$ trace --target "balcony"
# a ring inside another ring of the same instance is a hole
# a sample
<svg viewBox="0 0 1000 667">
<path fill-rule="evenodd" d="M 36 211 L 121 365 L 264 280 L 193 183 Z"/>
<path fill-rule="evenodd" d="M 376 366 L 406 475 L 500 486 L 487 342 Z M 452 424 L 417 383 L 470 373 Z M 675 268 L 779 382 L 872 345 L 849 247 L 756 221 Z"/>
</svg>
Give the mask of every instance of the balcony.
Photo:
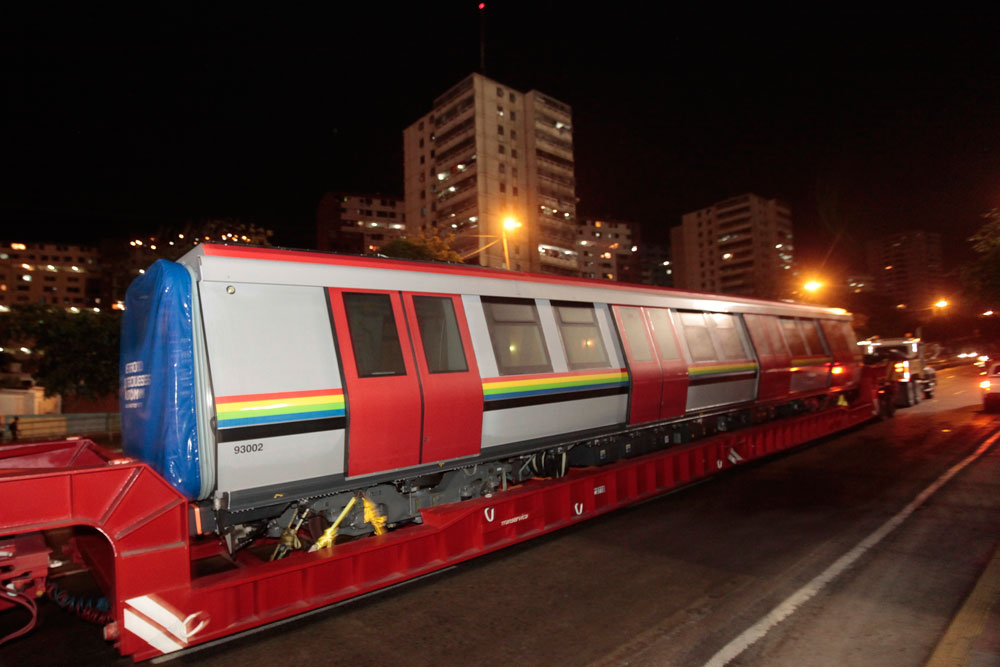
<svg viewBox="0 0 1000 667">
<path fill-rule="evenodd" d="M 542 241 L 560 243 L 572 246 L 576 243 L 577 236 L 575 228 L 573 226 L 561 224 L 552 224 L 546 220 L 542 220 L 539 225 L 539 236 Z"/>
<path fill-rule="evenodd" d="M 571 116 L 571 107 L 558 101 L 539 94 L 536 98 L 542 105 L 550 109 L 563 114 L 567 116 Z"/>
<path fill-rule="evenodd" d="M 455 144 L 450 148 L 436 155 L 436 164 L 440 165 L 467 151 L 475 149 L 475 136 L 472 135 Z"/>
<path fill-rule="evenodd" d="M 540 161 L 572 172 L 575 167 L 573 160 L 568 159 L 546 151 L 536 148 L 535 152 L 536 158 Z"/>
<path fill-rule="evenodd" d="M 536 128 L 535 133 L 536 140 L 562 149 L 568 152 L 572 153 L 573 147 L 572 142 L 570 141 L 553 136 L 549 132 Z"/>
<path fill-rule="evenodd" d="M 551 207 L 560 210 L 575 208 L 575 200 L 576 202 L 575 192 L 570 188 L 552 187 L 543 185 L 539 185 L 537 189 L 538 194 L 553 201 L 556 205 Z"/>
<path fill-rule="evenodd" d="M 464 92 L 473 88 L 473 78 L 471 75 L 455 85 L 450 89 L 435 99 L 433 103 L 434 107 L 439 107 L 444 105 L 456 98 Z"/>
<path fill-rule="evenodd" d="M 474 97 L 470 95 L 455 105 L 446 110 L 434 118 L 434 125 L 438 128 L 443 127 L 461 115 L 461 114 L 474 108 Z"/>
<path fill-rule="evenodd" d="M 470 175 L 437 193 L 437 198 L 439 202 L 445 202 L 475 187 L 477 179 L 474 175 Z"/>
<path fill-rule="evenodd" d="M 476 208 L 477 198 L 475 191 L 471 195 L 463 199 L 456 201 L 449 206 L 438 210 L 437 215 L 438 220 L 446 221 L 450 218 L 460 216 L 458 214 L 473 215 L 467 212 Z"/>
<path fill-rule="evenodd" d="M 456 138 L 475 129 L 475 117 L 470 115 L 468 118 L 450 128 L 440 135 L 435 138 L 435 142 L 439 150 L 444 147 L 450 142 Z"/>
</svg>

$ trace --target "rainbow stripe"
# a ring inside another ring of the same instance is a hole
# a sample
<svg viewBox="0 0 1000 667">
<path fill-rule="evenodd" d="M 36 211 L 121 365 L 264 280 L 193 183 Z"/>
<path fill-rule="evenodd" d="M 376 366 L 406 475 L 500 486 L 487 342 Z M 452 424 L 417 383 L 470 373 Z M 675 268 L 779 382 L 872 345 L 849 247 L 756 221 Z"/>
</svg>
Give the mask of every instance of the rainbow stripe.
<svg viewBox="0 0 1000 667">
<path fill-rule="evenodd" d="M 817 356 L 813 356 L 798 358 L 793 358 L 791 362 L 793 366 L 804 366 L 819 365 L 829 363 L 834 360 L 828 356 L 819 355 Z"/>
<path fill-rule="evenodd" d="M 520 398 L 624 387 L 628 387 L 629 377 L 625 369 L 605 371 L 586 371 L 539 375 L 520 376 L 515 379 L 509 377 L 483 379 L 484 400 L 488 402 L 516 398 Z"/>
<path fill-rule="evenodd" d="M 342 417 L 346 414 L 343 389 L 324 389 L 318 390 L 242 395 L 216 397 L 215 401 L 218 427 L 227 428 L 250 426 L 336 417 Z"/>
<path fill-rule="evenodd" d="M 689 368 L 689 375 L 692 377 L 698 377 L 728 373 L 744 372 L 757 370 L 758 366 L 756 362 L 740 362 L 742 363 L 718 364 L 698 366 L 693 366 Z"/>
</svg>

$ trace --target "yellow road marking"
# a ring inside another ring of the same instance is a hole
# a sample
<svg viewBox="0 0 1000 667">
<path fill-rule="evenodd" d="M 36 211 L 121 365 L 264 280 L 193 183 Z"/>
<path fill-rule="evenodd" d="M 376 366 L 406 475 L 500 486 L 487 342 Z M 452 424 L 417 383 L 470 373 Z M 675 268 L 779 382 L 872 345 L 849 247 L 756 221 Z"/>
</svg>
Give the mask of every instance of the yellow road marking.
<svg viewBox="0 0 1000 667">
<path fill-rule="evenodd" d="M 946 667 L 962 665 L 968 665 L 974 641 L 982 635 L 992 608 L 1000 592 L 1000 548 L 997 548 L 990 562 L 961 608 L 956 615 L 928 661 L 925 667 Z"/>
</svg>

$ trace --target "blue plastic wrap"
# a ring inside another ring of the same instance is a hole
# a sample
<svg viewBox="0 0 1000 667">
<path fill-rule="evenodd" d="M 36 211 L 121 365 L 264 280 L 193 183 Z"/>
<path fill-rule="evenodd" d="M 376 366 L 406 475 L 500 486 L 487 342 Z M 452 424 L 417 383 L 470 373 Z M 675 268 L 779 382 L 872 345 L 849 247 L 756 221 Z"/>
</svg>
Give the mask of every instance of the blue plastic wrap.
<svg viewBox="0 0 1000 667">
<path fill-rule="evenodd" d="M 126 454 L 150 464 L 159 474 L 190 499 L 196 499 L 200 495 L 201 481 L 197 427 L 192 308 L 192 280 L 186 268 L 174 262 L 158 260 L 128 287 L 122 324 L 120 369 L 123 446 Z"/>
</svg>

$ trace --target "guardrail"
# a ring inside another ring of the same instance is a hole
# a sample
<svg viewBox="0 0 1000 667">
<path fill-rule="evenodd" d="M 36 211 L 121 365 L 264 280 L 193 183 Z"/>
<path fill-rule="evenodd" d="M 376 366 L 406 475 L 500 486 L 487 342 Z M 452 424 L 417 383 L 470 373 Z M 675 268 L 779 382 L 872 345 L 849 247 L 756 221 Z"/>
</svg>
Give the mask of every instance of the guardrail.
<svg viewBox="0 0 1000 667">
<path fill-rule="evenodd" d="M 77 436 L 113 437 L 121 432 L 120 413 L 108 413 L 53 414 L 45 415 L 3 415 L 1 442 L 11 442 L 11 436 L 9 427 L 15 416 L 18 417 L 17 441 L 26 441 Z"/>
</svg>

